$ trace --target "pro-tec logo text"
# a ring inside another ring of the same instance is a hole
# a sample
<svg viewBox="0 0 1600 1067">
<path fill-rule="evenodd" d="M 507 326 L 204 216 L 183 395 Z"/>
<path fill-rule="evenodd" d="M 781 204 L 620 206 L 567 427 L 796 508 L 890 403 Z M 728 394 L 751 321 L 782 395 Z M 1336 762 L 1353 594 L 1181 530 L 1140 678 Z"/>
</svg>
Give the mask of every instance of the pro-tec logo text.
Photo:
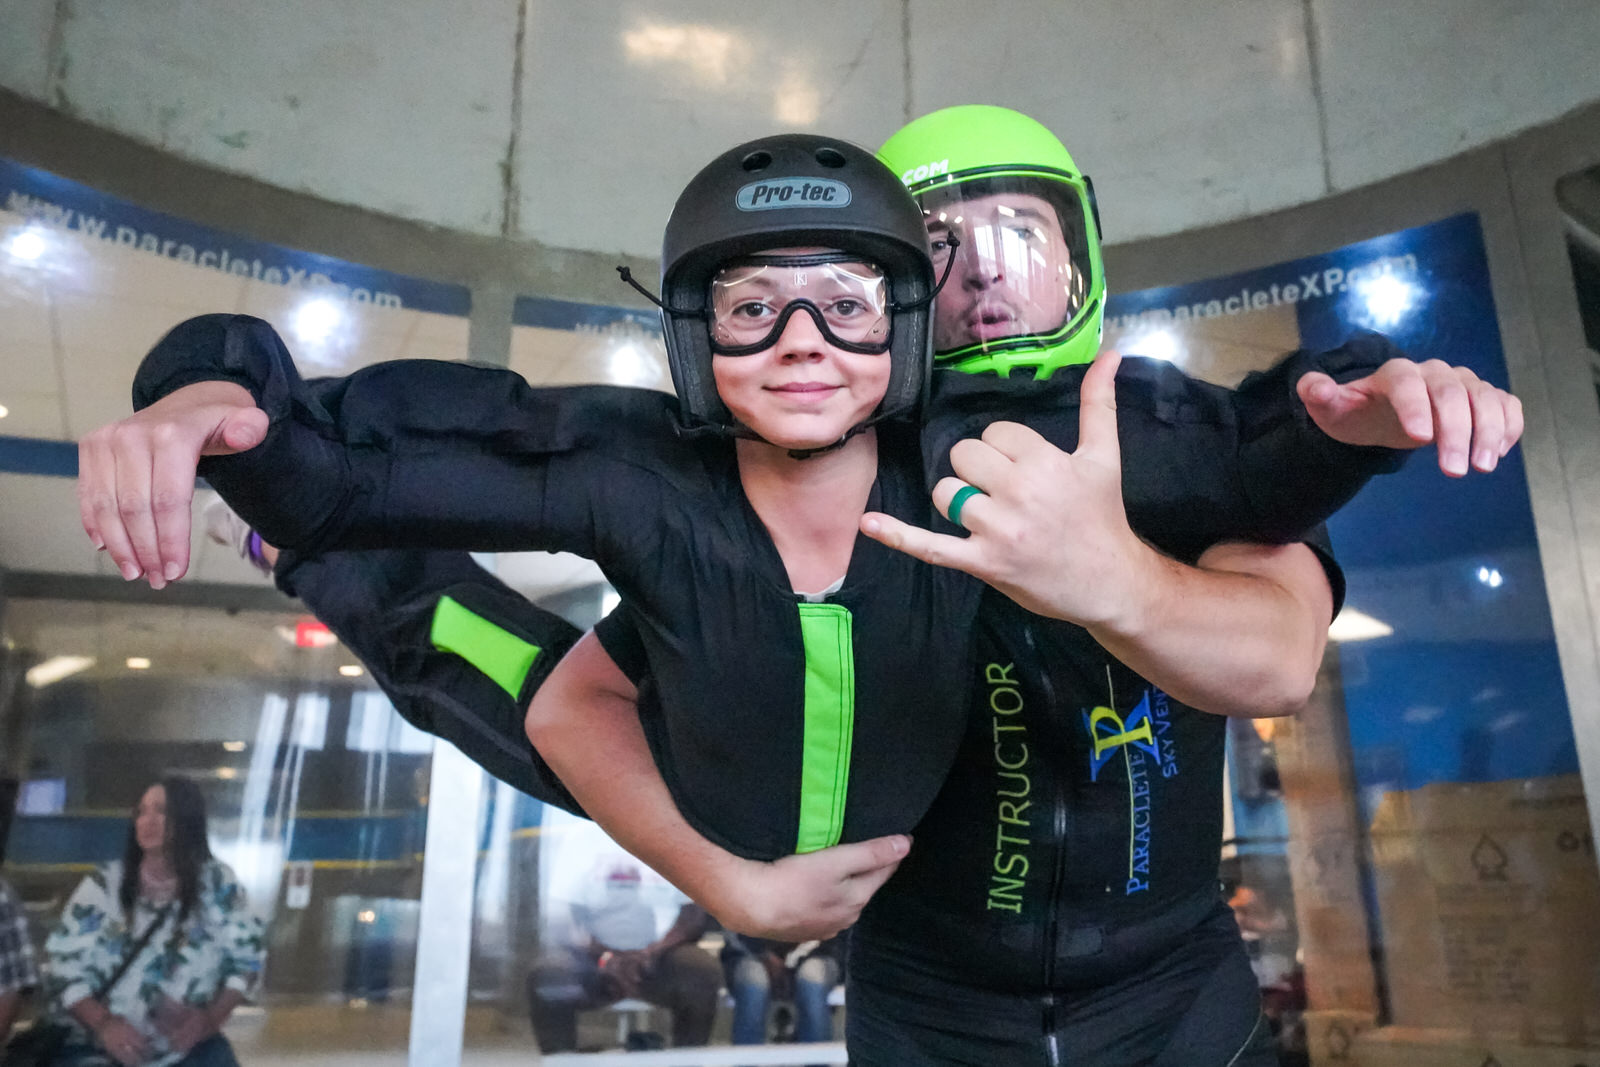
<svg viewBox="0 0 1600 1067">
<path fill-rule="evenodd" d="M 744 185 L 736 195 L 736 206 L 743 211 L 755 211 L 802 207 L 846 207 L 851 201 L 851 189 L 844 183 L 833 179 L 803 178 L 794 177 L 762 180 Z"/>
</svg>

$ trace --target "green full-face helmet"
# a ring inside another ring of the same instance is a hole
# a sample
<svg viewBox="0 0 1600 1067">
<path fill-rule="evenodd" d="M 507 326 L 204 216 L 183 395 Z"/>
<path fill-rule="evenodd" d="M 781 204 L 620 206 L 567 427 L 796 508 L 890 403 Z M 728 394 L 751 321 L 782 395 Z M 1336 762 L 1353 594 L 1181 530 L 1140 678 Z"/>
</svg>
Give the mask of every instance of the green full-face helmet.
<svg viewBox="0 0 1600 1067">
<path fill-rule="evenodd" d="M 936 364 L 968 372 L 991 371 L 1007 377 L 1014 368 L 1031 368 L 1042 379 L 1061 366 L 1091 362 L 1100 347 L 1106 290 L 1101 258 L 1099 221 L 1092 186 L 1058 138 L 1038 122 L 1016 111 L 995 106 L 971 105 L 945 108 L 913 121 L 891 137 L 877 153 L 916 197 L 929 228 L 936 272 L 942 273 L 953 257 L 952 272 L 934 307 L 934 353 Z"/>
</svg>

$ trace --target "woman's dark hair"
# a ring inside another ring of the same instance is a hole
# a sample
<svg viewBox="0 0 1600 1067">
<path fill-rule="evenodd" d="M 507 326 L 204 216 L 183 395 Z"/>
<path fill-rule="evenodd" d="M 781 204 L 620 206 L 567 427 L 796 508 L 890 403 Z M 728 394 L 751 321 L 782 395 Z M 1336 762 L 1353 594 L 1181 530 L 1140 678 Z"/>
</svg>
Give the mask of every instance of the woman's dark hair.
<svg viewBox="0 0 1600 1067">
<path fill-rule="evenodd" d="M 169 860 L 179 880 L 179 923 L 198 905 L 201 869 L 210 858 L 204 798 L 198 786 L 185 776 L 169 775 L 157 782 L 165 792 L 166 846 Z M 125 915 L 131 915 L 140 885 L 140 868 L 144 853 L 138 843 L 136 830 L 137 804 L 128 828 L 119 898 Z"/>
</svg>

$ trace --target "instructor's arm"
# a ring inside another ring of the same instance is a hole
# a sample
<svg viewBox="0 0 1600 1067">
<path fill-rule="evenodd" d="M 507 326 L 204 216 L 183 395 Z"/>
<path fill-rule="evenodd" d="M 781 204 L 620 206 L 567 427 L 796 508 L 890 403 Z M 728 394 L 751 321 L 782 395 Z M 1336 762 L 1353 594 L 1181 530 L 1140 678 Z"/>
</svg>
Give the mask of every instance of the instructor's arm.
<svg viewBox="0 0 1600 1067">
<path fill-rule="evenodd" d="M 1332 595 L 1322 566 L 1307 546 L 1220 545 L 1210 550 L 1193 567 L 1174 561 L 1147 545 L 1130 528 L 1123 503 L 1114 382 L 1119 357 L 1113 352 L 1098 358 L 1083 380 L 1079 448 L 1066 454 L 1029 428 L 1014 423 L 994 422 L 979 439 L 959 442 L 950 453 L 958 478 L 945 478 L 934 488 L 934 504 L 946 513 L 957 490 L 968 483 L 984 490 L 966 501 L 959 517 L 972 536 L 962 538 L 928 532 L 879 514 L 863 516 L 864 533 L 931 563 L 963 570 L 985 580 L 1032 612 L 1082 625 L 1115 657 L 1186 704 L 1219 714 L 1250 716 L 1288 715 L 1304 704 L 1314 684 L 1332 611 Z"/>
</svg>

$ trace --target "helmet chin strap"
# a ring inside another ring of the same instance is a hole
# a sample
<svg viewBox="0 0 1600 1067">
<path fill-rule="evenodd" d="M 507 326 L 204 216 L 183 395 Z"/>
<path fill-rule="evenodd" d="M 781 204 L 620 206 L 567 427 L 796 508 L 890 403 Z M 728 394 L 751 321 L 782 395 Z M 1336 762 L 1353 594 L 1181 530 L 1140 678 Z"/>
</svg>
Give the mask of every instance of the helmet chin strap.
<svg viewBox="0 0 1600 1067">
<path fill-rule="evenodd" d="M 677 432 L 684 437 L 716 436 L 737 439 L 757 441 L 779 447 L 742 423 L 733 422 L 728 424 L 708 424 L 692 427 L 680 423 Z M 852 438 L 873 427 L 886 416 L 880 413 L 847 430 L 837 441 L 813 448 L 784 449 L 789 457 L 796 460 L 804 460 L 836 451 L 844 447 Z"/>
</svg>

